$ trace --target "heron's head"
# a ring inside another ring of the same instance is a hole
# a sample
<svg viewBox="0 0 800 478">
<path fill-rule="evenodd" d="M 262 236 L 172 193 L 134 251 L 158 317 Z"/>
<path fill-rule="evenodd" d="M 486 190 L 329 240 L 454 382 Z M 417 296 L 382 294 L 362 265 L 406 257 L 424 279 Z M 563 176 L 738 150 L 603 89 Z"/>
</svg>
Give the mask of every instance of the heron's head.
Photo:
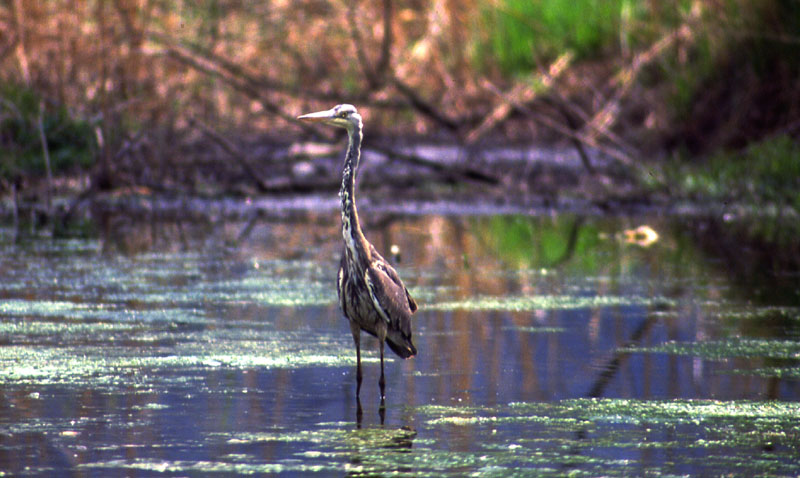
<svg viewBox="0 0 800 478">
<path fill-rule="evenodd" d="M 354 106 L 349 104 L 340 104 L 328 110 L 298 116 L 297 119 L 313 122 L 320 122 L 344 128 L 350 130 L 357 127 L 361 124 L 361 117 Z"/>
</svg>

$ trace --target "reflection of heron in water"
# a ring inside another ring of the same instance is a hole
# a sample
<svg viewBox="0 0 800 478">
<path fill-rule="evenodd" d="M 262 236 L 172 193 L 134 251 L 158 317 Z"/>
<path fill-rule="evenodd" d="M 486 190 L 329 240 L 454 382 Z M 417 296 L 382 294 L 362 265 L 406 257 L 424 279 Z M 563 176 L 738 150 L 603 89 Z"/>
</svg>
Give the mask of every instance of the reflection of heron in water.
<svg viewBox="0 0 800 478">
<path fill-rule="evenodd" d="M 415 355 L 417 351 L 411 339 L 411 317 L 417 306 L 395 270 L 366 239 L 361 229 L 354 196 L 355 174 L 359 162 L 362 133 L 362 120 L 355 107 L 345 103 L 329 110 L 298 116 L 300 120 L 320 122 L 348 129 L 349 143 L 343 166 L 343 177 L 340 192 L 342 224 L 342 231 L 345 245 L 338 274 L 338 294 L 340 307 L 349 321 L 357 353 L 357 398 L 360 394 L 362 379 L 360 348 L 361 329 L 378 338 L 380 345 L 381 374 L 379 382 L 382 405 L 385 395 L 384 363 L 384 342 L 399 356 L 404 359 Z"/>
</svg>

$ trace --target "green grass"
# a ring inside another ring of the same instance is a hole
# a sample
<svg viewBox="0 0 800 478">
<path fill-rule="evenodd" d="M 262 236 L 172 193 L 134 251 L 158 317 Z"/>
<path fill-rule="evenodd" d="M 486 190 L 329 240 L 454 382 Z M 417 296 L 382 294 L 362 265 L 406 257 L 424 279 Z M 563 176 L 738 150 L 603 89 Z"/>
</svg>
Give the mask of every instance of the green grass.
<svg viewBox="0 0 800 478">
<path fill-rule="evenodd" d="M 683 161 L 667 173 L 667 181 L 671 184 L 677 186 L 678 194 L 697 199 L 706 199 L 718 201 L 742 203 L 750 205 L 767 205 L 789 206 L 800 212 L 800 144 L 787 136 L 777 136 L 751 145 L 743 151 L 735 152 L 720 152 L 700 162 L 692 163 Z"/>
<path fill-rule="evenodd" d="M 478 42 L 475 59 L 478 64 L 486 66 L 489 62 L 494 63 L 506 74 L 521 74 L 535 69 L 538 63 L 549 61 L 567 51 L 571 51 L 578 60 L 614 50 L 619 37 L 621 14 L 625 0 L 547 0 L 539 1 L 517 0 L 503 0 L 497 8 L 484 4 L 478 31 L 487 33 Z"/>
<path fill-rule="evenodd" d="M 39 175 L 45 173 L 45 163 L 38 125 L 41 97 L 31 89 L 12 84 L 7 84 L 0 87 L 0 97 L 2 101 L 0 108 L 0 177 L 7 178 L 30 174 Z M 72 116 L 65 106 L 52 106 L 46 103 L 42 115 L 42 124 L 48 147 L 52 171 L 56 173 L 74 168 L 88 168 L 94 163 L 96 147 L 93 129 L 89 122 Z"/>
</svg>

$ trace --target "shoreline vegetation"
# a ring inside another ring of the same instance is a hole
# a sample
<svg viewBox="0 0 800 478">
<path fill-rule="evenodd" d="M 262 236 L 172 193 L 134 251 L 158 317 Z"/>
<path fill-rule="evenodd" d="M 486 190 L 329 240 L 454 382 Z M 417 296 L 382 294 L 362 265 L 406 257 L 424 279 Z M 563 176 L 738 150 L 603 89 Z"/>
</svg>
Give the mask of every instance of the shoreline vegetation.
<svg viewBox="0 0 800 478">
<path fill-rule="evenodd" d="M 25 2 L 14 0 L 0 4 L 0 191 L 6 205 L 35 204 L 48 216 L 56 214 L 52 199 L 124 192 L 210 197 L 326 192 L 337 187 L 342 138 L 296 121 L 296 115 L 345 102 L 355 104 L 366 119 L 366 151 L 377 164 L 370 168 L 365 161 L 363 187 L 440 199 L 481 193 L 508 202 L 520 196 L 551 200 L 581 198 L 607 211 L 625 203 L 666 204 L 672 201 L 739 203 L 758 208 L 764 204 L 796 215 L 800 209 L 800 60 L 800 3 L 782 0 L 748 0 L 651 2 L 642 0 L 465 0 L 449 2 L 274 2 L 253 4 L 227 0 L 188 2 L 144 0 Z M 537 154 L 524 154 L 525 148 L 551 151 L 543 162 Z M 523 160 L 511 161 L 497 151 L 518 154 Z"/>
</svg>

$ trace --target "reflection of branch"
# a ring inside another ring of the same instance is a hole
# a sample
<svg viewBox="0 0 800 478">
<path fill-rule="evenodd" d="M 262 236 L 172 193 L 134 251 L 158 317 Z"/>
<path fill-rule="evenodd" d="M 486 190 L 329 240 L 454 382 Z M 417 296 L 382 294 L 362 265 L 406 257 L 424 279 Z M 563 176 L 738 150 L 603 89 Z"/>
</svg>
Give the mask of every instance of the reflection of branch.
<svg viewBox="0 0 800 478">
<path fill-rule="evenodd" d="M 607 386 L 617 373 L 623 362 L 629 357 L 630 353 L 623 351 L 616 351 L 612 357 L 605 365 L 600 368 L 601 372 L 599 376 L 592 386 L 587 396 L 591 398 L 599 398 L 603 395 Z M 623 347 L 623 349 L 630 347 L 640 342 L 645 333 L 656 323 L 658 319 L 655 315 L 650 314 L 639 326 L 632 334 L 630 339 Z"/>
<path fill-rule="evenodd" d="M 581 215 L 574 220 L 568 237 L 566 249 L 565 250 L 561 257 L 551 263 L 547 268 L 557 268 L 571 259 L 576 249 L 578 234 L 584 219 Z"/>
</svg>

